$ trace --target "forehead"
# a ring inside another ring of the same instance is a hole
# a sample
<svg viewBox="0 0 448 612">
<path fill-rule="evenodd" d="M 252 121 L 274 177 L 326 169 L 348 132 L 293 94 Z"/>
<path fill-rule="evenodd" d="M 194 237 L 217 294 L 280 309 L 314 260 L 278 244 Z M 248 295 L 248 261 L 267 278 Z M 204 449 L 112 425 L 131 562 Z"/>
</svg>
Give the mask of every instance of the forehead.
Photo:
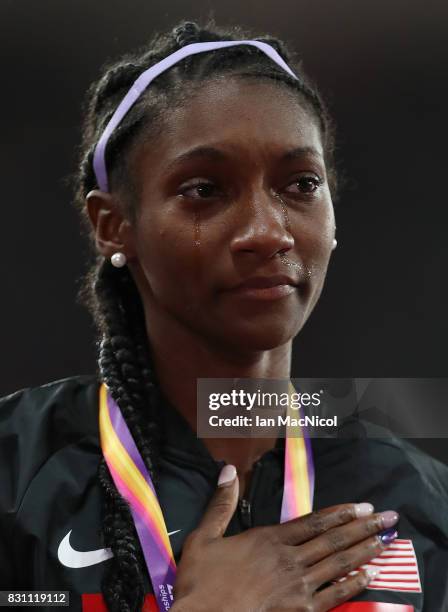
<svg viewBox="0 0 448 612">
<path fill-rule="evenodd" d="M 316 117 L 294 90 L 265 79 L 255 79 L 251 80 L 233 77 L 215 79 L 196 86 L 191 95 L 185 93 L 181 102 L 168 109 L 163 118 L 163 129 L 159 129 L 157 138 L 144 139 L 137 151 L 132 165 L 139 172 L 151 167 L 152 173 L 189 149 L 201 146 L 219 147 L 248 157 L 275 154 L 299 147 L 312 147 L 323 157 L 322 141 Z"/>
</svg>

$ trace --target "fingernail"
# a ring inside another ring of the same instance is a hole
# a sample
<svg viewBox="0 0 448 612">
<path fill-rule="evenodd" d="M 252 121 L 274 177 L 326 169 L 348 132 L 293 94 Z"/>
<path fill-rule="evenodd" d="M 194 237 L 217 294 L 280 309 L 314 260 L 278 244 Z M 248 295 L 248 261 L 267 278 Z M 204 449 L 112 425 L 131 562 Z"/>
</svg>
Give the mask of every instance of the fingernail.
<svg viewBox="0 0 448 612">
<path fill-rule="evenodd" d="M 369 582 L 373 580 L 381 573 L 381 569 L 379 568 L 368 567 L 365 571 L 369 580 Z"/>
<path fill-rule="evenodd" d="M 398 534 L 397 530 L 393 529 L 389 529 L 387 530 L 382 532 L 378 534 L 378 537 L 383 545 L 386 546 L 390 544 L 397 538 Z"/>
<path fill-rule="evenodd" d="M 235 466 L 229 464 L 224 466 L 220 473 L 218 481 L 218 486 L 225 486 L 231 484 L 234 480 L 236 476 L 237 472 Z"/>
<path fill-rule="evenodd" d="M 393 526 L 398 522 L 400 517 L 398 513 L 394 511 L 385 511 L 380 514 L 382 520 L 383 528 L 388 529 Z"/>
<path fill-rule="evenodd" d="M 355 513 L 358 518 L 364 517 L 369 515 L 373 513 L 374 509 L 373 505 L 369 503 L 360 503 L 355 505 Z"/>
</svg>

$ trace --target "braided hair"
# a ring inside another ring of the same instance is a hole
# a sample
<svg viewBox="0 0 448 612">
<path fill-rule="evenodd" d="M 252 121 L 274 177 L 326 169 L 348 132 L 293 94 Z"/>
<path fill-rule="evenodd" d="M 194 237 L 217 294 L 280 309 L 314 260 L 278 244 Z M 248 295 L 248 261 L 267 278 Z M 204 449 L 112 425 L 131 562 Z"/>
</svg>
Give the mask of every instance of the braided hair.
<svg viewBox="0 0 448 612">
<path fill-rule="evenodd" d="M 283 43 L 270 37 L 256 38 L 273 46 L 299 77 L 297 81 L 277 66 L 256 48 L 242 45 L 187 57 L 157 78 L 126 115 L 109 140 L 106 153 L 110 190 L 118 192 L 129 220 L 135 221 L 139 195 L 126 163 L 129 152 L 143 133 L 151 136 L 162 129 L 163 120 L 170 108 L 206 80 L 224 74 L 247 78 L 271 79 L 293 90 L 319 123 L 331 191 L 336 188 L 333 160 L 334 139 L 332 125 L 318 93 L 305 77 L 301 65 L 293 62 Z M 158 459 L 161 447 L 160 422 L 155 406 L 154 394 L 158 388 L 146 331 L 142 302 L 136 286 L 127 267 L 117 269 L 98 254 L 84 280 L 81 297 L 91 311 L 99 331 L 98 354 L 100 374 L 120 408 L 157 490 L 158 482 Z M 92 164 L 95 145 L 117 106 L 133 82 L 144 70 L 185 45 L 196 42 L 254 39 L 252 35 L 237 28 L 227 31 L 218 28 L 211 22 L 203 29 L 193 22 L 183 22 L 168 33 L 156 35 L 150 44 L 106 67 L 102 77 L 91 85 L 87 93 L 79 167 L 75 182 L 76 201 L 86 225 L 90 228 L 85 208 L 85 195 L 97 186 Z M 118 492 L 103 457 L 99 467 L 98 476 L 104 499 L 102 525 L 104 545 L 111 548 L 114 556 L 108 564 L 102 586 L 103 595 L 110 610 L 124 612 L 141 610 L 144 598 L 145 563 L 128 505 Z"/>
</svg>

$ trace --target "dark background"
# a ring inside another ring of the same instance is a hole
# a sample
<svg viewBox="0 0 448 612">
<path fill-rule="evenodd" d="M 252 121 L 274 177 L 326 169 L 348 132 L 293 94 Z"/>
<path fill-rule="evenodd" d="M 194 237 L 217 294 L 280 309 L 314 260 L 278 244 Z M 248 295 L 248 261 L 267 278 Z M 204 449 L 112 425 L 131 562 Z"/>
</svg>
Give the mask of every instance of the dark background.
<svg viewBox="0 0 448 612">
<path fill-rule="evenodd" d="M 75 168 L 83 95 L 104 61 L 145 42 L 157 30 L 171 29 L 180 19 L 200 19 L 213 15 L 219 25 L 241 24 L 260 34 L 268 32 L 287 40 L 303 59 L 306 71 L 317 81 L 337 121 L 339 158 L 347 181 L 336 209 L 338 246 L 329 270 L 326 287 L 317 308 L 295 344 L 292 376 L 321 377 L 446 377 L 446 341 L 448 334 L 446 157 L 446 110 L 448 106 L 448 3 L 442 1 L 378 0 L 270 0 L 184 1 L 50 0 L 34 1 L 2 0 L 0 7 L 2 72 L 1 217 L 1 345 L 0 396 L 19 388 L 95 369 L 92 327 L 88 316 L 76 302 L 77 287 L 87 253 L 66 179 Z M 447 440 L 422 441 L 420 445 L 448 462 Z"/>
</svg>

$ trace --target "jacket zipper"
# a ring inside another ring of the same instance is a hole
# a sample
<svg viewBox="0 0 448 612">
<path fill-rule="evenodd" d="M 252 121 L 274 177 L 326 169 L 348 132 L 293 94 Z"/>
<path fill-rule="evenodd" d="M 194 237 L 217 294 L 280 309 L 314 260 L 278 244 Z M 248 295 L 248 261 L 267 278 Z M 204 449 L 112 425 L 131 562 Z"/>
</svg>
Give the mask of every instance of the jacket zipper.
<svg viewBox="0 0 448 612">
<path fill-rule="evenodd" d="M 239 500 L 239 509 L 241 521 L 245 529 L 252 527 L 251 504 L 247 499 L 243 498 Z"/>
<path fill-rule="evenodd" d="M 245 529 L 252 528 L 252 515 L 251 511 L 253 498 L 254 493 L 256 484 L 256 479 L 262 462 L 258 461 L 254 464 L 254 468 L 249 489 L 248 498 L 241 498 L 238 503 L 239 513 L 242 525 Z"/>
</svg>

